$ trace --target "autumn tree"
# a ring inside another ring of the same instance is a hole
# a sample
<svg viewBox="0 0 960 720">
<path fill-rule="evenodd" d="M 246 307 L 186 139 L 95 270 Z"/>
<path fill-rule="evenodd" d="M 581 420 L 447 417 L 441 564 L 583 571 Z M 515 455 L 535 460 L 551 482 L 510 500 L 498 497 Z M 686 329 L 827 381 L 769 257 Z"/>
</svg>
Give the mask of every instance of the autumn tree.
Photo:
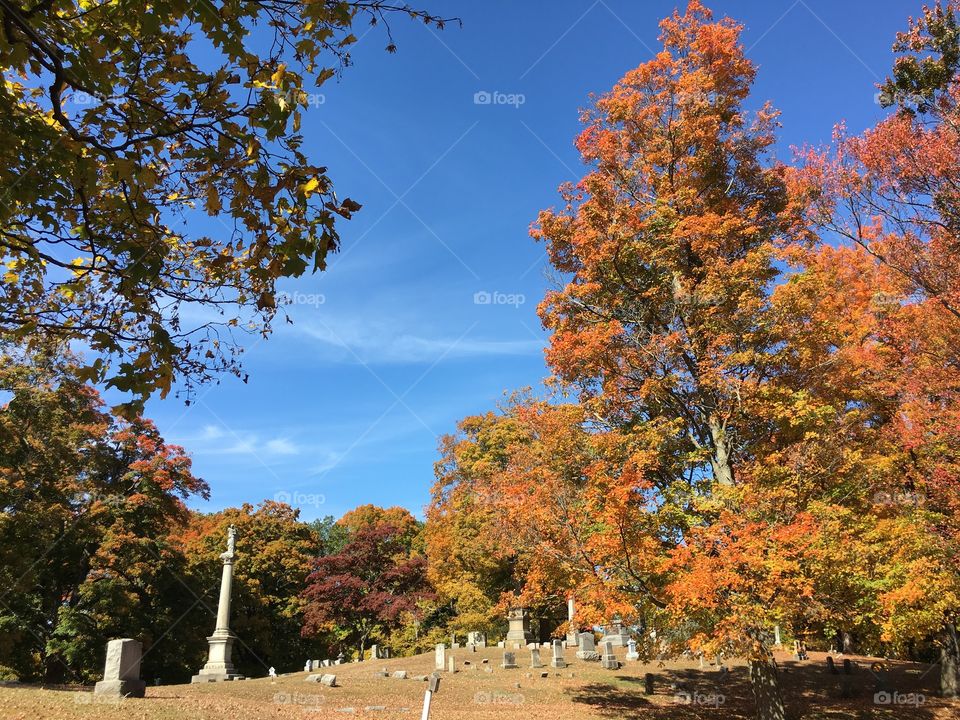
<svg viewBox="0 0 960 720">
<path fill-rule="evenodd" d="M 354 535 L 362 529 L 386 524 L 392 526 L 396 532 L 396 539 L 409 552 L 415 551 L 422 552 L 422 525 L 407 509 L 397 506 L 384 508 L 371 504 L 363 504 L 349 511 L 336 521 L 337 526 L 343 530 L 348 538 Z"/>
<path fill-rule="evenodd" d="M 810 200 L 810 219 L 831 242 L 856 247 L 885 272 L 887 283 L 858 291 L 871 294 L 874 318 L 861 326 L 858 338 L 848 346 L 861 349 L 863 376 L 881 400 L 871 406 L 882 424 L 889 448 L 889 473 L 876 483 L 875 492 L 886 501 L 884 522 L 907 536 L 886 546 L 889 557 L 878 611 L 885 641 L 899 647 L 935 636 L 941 651 L 941 687 L 945 696 L 960 694 L 960 645 L 957 628 L 957 570 L 948 558 L 960 551 L 960 529 L 955 521 L 960 483 L 957 425 L 960 409 L 960 354 L 960 287 L 958 243 L 960 203 L 956 180 L 960 174 L 960 29 L 957 2 L 937 3 L 927 8 L 897 38 L 892 50 L 898 55 L 890 77 L 880 87 L 880 100 L 892 113 L 861 136 L 850 136 L 840 125 L 832 149 L 806 152 L 799 179 Z M 869 347 L 869 362 L 862 350 Z M 922 527 L 922 537 L 912 537 Z"/>
<path fill-rule="evenodd" d="M 0 580 L 4 589 L 0 604 L 0 625 L 4 630 L 0 644 L 0 663 L 21 679 L 88 680 L 101 670 L 103 646 L 109 637 L 138 636 L 148 642 L 161 637 L 179 619 L 180 586 L 175 574 L 182 571 L 182 563 L 167 539 L 168 528 L 186 519 L 185 498 L 208 495 L 207 485 L 191 473 L 191 462 L 182 449 L 165 443 L 152 423 L 146 419 L 122 420 L 106 412 L 97 391 L 78 380 L 72 359 L 53 352 L 25 357 L 5 353 L 0 360 L 0 386 L 10 397 L 0 411 Z M 166 659 L 159 653 L 146 658 L 146 673 L 163 666 Z"/>
<path fill-rule="evenodd" d="M 756 71 L 739 42 L 740 26 L 728 19 L 713 21 L 708 10 L 694 0 L 684 14 L 676 13 L 661 23 L 663 51 L 631 72 L 582 115 L 586 126 L 576 144 L 591 171 L 575 186 L 562 187 L 563 209 L 541 212 L 532 235 L 546 243 L 552 265 L 570 282 L 547 296 L 539 308 L 544 324 L 552 333 L 547 359 L 560 380 L 576 385 L 588 416 L 611 428 L 653 436 L 659 457 L 647 461 L 641 482 L 650 484 L 650 500 L 678 490 L 694 497 L 689 508 L 703 528 L 720 519 L 757 444 L 769 437 L 772 426 L 756 408 L 772 391 L 781 361 L 770 293 L 783 274 L 778 262 L 808 236 L 800 209 L 791 202 L 786 169 L 771 156 L 777 115 L 767 104 L 751 115 L 744 109 Z M 762 633 L 769 620 L 731 609 L 736 622 L 711 628 L 731 647 L 749 656 L 761 718 L 781 718 L 784 712 Z M 712 553 L 710 542 L 699 544 L 698 553 Z"/>
<path fill-rule="evenodd" d="M 346 648 L 356 649 L 362 659 L 371 637 L 399 628 L 410 615 L 416 615 L 421 604 L 432 599 L 433 593 L 426 579 L 426 560 L 422 555 L 410 553 L 404 529 L 386 522 L 360 524 L 339 553 L 323 556 L 316 560 L 303 595 L 306 605 L 302 632 L 306 638 L 333 631 Z"/>
<path fill-rule="evenodd" d="M 136 407 L 155 390 L 164 396 L 178 379 L 190 386 L 226 371 L 238 374 L 239 332 L 267 334 L 277 309 L 276 280 L 322 269 L 339 242 L 337 218 L 348 218 L 361 206 L 337 195 L 327 169 L 302 153 L 301 118 L 318 89 L 348 64 L 357 24 L 382 23 L 395 13 L 442 28 L 444 19 L 404 5 L 376 0 L 301 3 L 278 0 L 143 4 L 54 0 L 11 2 L 0 5 L 0 64 L 4 82 L 0 91 L 0 190 L 5 199 L 0 214 L 0 258 L 5 268 L 0 287 L 0 334 L 35 345 L 52 339 L 83 342 L 96 353 L 83 377 L 130 392 Z"/>
<path fill-rule="evenodd" d="M 453 631 L 466 632 L 477 630 L 493 632 L 502 627 L 504 614 L 500 599 L 518 589 L 517 545 L 503 539 L 503 513 L 491 500 L 490 484 L 496 473 L 502 472 L 509 457 L 508 448 L 523 437 L 522 427 L 512 419 L 489 413 L 482 416 L 469 417 L 458 423 L 457 432 L 440 439 L 441 458 L 435 465 L 436 480 L 431 491 L 431 501 L 426 510 L 426 553 L 429 560 L 428 574 L 443 603 L 449 604 L 452 614 L 449 625 Z"/>
</svg>

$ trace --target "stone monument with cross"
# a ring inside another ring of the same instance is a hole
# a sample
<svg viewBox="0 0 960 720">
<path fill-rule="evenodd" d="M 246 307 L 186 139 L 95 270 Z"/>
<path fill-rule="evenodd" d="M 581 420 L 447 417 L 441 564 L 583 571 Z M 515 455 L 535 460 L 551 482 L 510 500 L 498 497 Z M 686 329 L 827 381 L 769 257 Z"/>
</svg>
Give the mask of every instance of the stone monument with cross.
<svg viewBox="0 0 960 720">
<path fill-rule="evenodd" d="M 236 635 L 230 631 L 229 622 L 233 567 L 235 552 L 235 528 L 232 524 L 228 529 L 227 540 L 227 550 L 220 555 L 223 565 L 216 626 L 212 635 L 207 638 L 209 646 L 207 662 L 197 675 L 192 676 L 192 683 L 227 681 L 243 679 L 243 676 L 237 673 L 231 661 L 233 645 Z"/>
</svg>

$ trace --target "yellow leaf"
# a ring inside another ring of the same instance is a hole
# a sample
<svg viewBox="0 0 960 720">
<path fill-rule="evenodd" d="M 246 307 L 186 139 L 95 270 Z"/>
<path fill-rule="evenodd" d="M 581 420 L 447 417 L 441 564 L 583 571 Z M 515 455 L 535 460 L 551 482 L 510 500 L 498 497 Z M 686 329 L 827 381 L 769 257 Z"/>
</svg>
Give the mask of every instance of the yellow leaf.
<svg viewBox="0 0 960 720">
<path fill-rule="evenodd" d="M 214 215 L 220 212 L 222 206 L 219 194 L 216 186 L 211 183 L 207 188 L 206 209 L 209 214 Z"/>
</svg>

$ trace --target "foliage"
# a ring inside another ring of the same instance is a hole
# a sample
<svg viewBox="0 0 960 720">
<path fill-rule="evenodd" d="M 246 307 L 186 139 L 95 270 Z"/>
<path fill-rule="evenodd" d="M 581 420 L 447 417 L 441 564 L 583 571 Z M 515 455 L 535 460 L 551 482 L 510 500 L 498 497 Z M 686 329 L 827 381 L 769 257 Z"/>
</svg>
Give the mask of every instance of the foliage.
<svg viewBox="0 0 960 720">
<path fill-rule="evenodd" d="M 190 473 L 190 461 L 181 448 L 165 444 L 153 424 L 145 419 L 123 420 L 105 412 L 97 392 L 77 379 L 75 364 L 52 353 L 25 358 L 5 354 L 0 361 L 0 383 L 12 397 L 0 412 L 0 568 L 4 590 L 0 622 L 4 628 L 0 657 L 24 679 L 90 679 L 102 666 L 102 654 L 107 638 L 136 634 L 148 642 L 161 637 L 177 618 L 179 560 L 166 539 L 168 528 L 187 517 L 182 500 L 192 495 L 207 496 L 207 485 Z M 161 653 L 148 659 L 146 670 L 164 666 L 167 659 Z"/>
<path fill-rule="evenodd" d="M 339 553 L 318 558 L 308 579 L 304 597 L 306 604 L 303 633 L 307 638 L 332 630 L 341 642 L 341 650 L 355 649 L 361 658 L 372 637 L 383 636 L 407 623 L 420 621 L 423 615 L 423 604 L 433 599 L 433 593 L 426 580 L 426 559 L 410 552 L 404 528 L 385 522 L 372 524 L 360 524 Z"/>
<path fill-rule="evenodd" d="M 5 265 L 0 291 L 0 334 L 35 345 L 52 339 L 86 342 L 100 357 L 84 368 L 84 379 L 101 381 L 133 394 L 132 414 L 153 391 L 165 396 L 177 379 L 193 385 L 226 370 L 239 375 L 237 332 L 269 333 L 277 305 L 276 280 L 323 268 L 339 241 L 336 218 L 350 218 L 360 205 L 337 196 L 326 167 L 312 163 L 301 150 L 300 123 L 312 94 L 349 62 L 356 22 L 379 23 L 394 11 L 442 28 L 444 19 L 407 7 L 377 0 L 300 3 L 283 0 L 136 3 L 81 0 L 43 0 L 31 3 L 5 2 L 0 9 L 0 118 L 0 188 L 5 199 L 0 214 L 0 260 Z"/>
</svg>

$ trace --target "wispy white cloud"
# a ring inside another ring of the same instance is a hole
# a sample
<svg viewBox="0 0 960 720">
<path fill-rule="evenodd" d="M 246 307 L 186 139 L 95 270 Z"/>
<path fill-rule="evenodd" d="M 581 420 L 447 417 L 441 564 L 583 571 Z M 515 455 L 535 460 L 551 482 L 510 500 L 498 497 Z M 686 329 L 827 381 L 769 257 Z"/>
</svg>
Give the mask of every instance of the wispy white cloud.
<svg viewBox="0 0 960 720">
<path fill-rule="evenodd" d="M 539 354 L 544 346 L 544 342 L 536 339 L 512 339 L 504 340 L 449 336 L 430 337 L 403 331 L 399 328 L 381 323 L 372 324 L 363 322 L 344 324 L 317 323 L 308 321 L 292 325 L 294 331 L 338 352 L 340 360 L 369 363 L 428 363 L 441 359 L 467 358 L 489 356 L 518 356 Z"/>
<path fill-rule="evenodd" d="M 287 437 L 280 436 L 262 439 L 257 433 L 245 432 L 236 432 L 218 425 L 206 425 L 195 435 L 183 438 L 180 442 L 186 446 L 193 455 L 222 456 L 255 456 L 264 459 L 280 456 L 299 455 L 301 448 Z"/>
<path fill-rule="evenodd" d="M 287 438 L 275 438 L 266 442 L 264 446 L 269 453 L 279 455 L 295 455 L 299 453 L 299 448 Z"/>
</svg>

